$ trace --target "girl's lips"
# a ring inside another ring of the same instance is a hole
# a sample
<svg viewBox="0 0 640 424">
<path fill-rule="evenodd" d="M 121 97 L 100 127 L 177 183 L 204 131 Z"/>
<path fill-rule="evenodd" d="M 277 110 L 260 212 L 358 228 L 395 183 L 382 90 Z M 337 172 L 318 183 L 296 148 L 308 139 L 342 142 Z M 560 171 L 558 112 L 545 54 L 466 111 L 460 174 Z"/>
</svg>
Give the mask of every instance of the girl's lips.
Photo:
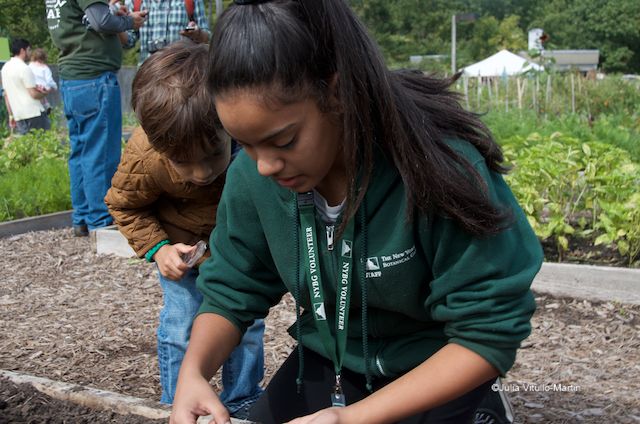
<svg viewBox="0 0 640 424">
<path fill-rule="evenodd" d="M 290 188 L 296 186 L 298 183 L 299 177 L 295 176 L 297 177 L 285 178 L 278 178 L 276 179 L 277 183 L 284 187 Z"/>
</svg>

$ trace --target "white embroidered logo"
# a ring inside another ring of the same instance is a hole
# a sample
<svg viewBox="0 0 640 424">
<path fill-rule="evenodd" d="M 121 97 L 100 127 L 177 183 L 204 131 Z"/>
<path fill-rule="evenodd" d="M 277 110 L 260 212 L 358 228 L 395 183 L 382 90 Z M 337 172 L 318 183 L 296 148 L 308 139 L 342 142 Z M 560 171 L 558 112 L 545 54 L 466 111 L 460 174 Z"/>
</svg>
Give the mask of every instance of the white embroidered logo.
<svg viewBox="0 0 640 424">
<path fill-rule="evenodd" d="M 342 243 L 342 256 L 347 258 L 351 258 L 352 254 L 352 246 L 351 241 L 343 240 Z"/>
<path fill-rule="evenodd" d="M 367 259 L 366 266 L 366 270 L 368 271 L 372 271 L 379 270 L 380 268 L 379 264 L 378 259 L 377 257 L 370 257 L 368 258 Z"/>
<path fill-rule="evenodd" d="M 324 303 L 314 303 L 313 306 L 314 311 L 317 320 L 326 320 L 326 315 Z"/>
</svg>

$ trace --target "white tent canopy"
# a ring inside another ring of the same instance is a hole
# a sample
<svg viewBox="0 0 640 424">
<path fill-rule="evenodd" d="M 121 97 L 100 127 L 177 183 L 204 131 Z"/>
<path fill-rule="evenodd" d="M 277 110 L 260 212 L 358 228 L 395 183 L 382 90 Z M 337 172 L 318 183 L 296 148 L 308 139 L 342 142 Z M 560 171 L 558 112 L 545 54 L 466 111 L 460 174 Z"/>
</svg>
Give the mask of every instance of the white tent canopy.
<svg viewBox="0 0 640 424">
<path fill-rule="evenodd" d="M 529 69 L 540 70 L 545 69 L 538 64 L 532 63 L 521 57 L 506 50 L 502 50 L 497 53 L 481 61 L 463 68 L 463 73 L 470 77 L 493 77 L 507 75 L 515 75 L 531 70 Z"/>
</svg>

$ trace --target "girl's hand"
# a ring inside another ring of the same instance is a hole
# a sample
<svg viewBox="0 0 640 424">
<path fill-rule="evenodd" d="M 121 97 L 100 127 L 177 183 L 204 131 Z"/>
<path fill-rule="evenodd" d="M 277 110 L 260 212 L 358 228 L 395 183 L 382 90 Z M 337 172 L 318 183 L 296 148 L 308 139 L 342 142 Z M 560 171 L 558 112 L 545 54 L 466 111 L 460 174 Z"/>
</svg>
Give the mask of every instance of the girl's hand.
<svg viewBox="0 0 640 424">
<path fill-rule="evenodd" d="M 163 246 L 154 254 L 153 258 L 157 263 L 160 273 L 166 278 L 176 281 L 180 280 L 190 268 L 182 259 L 182 255 L 191 251 L 195 247 L 181 243 L 177 243 L 172 245 L 167 244 Z"/>
<path fill-rule="evenodd" d="M 321 410 L 313 414 L 302 417 L 297 418 L 286 424 L 346 424 L 349 422 L 347 421 L 344 413 L 346 408 L 331 407 L 326 409 Z"/>
<path fill-rule="evenodd" d="M 212 420 L 208 423 L 215 424 L 231 424 L 230 415 L 209 384 L 202 376 L 192 377 L 193 378 L 186 377 L 181 380 L 178 385 L 170 419 L 170 424 L 195 424 L 200 416 L 212 415 Z"/>
</svg>

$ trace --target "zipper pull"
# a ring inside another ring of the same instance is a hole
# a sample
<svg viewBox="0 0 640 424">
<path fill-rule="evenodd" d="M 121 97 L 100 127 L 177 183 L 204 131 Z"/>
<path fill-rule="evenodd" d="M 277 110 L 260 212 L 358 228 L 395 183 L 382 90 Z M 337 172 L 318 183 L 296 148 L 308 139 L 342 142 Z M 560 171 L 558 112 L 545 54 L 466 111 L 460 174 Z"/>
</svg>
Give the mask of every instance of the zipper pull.
<svg viewBox="0 0 640 424">
<path fill-rule="evenodd" d="M 327 246 L 328 250 L 331 251 L 334 249 L 334 227 L 335 226 L 331 225 L 330 226 L 326 226 Z"/>
</svg>

